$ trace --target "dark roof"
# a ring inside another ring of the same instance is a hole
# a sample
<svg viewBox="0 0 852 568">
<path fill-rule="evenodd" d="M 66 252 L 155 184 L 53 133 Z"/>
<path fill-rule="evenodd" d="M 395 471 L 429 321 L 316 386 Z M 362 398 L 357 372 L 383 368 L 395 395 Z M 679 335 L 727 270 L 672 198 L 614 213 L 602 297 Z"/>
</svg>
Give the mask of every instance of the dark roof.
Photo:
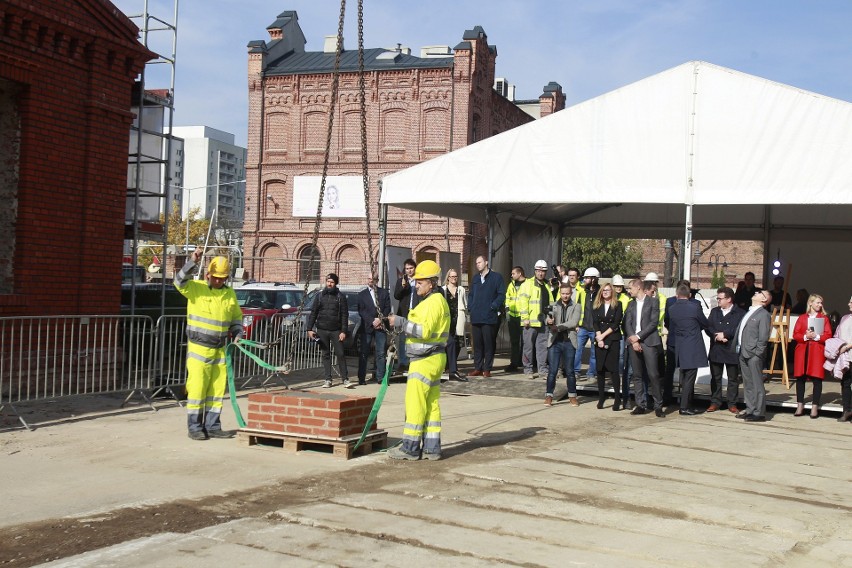
<svg viewBox="0 0 852 568">
<path fill-rule="evenodd" d="M 265 75 L 279 75 L 325 73 L 333 71 L 335 59 L 335 53 L 315 52 L 305 52 L 299 53 L 290 51 L 274 60 L 270 57 L 267 61 L 264 70 Z M 452 56 L 433 58 L 423 58 L 381 48 L 364 49 L 364 67 L 365 71 L 396 69 L 431 68 L 444 68 L 452 66 L 453 60 Z M 341 53 L 340 72 L 356 72 L 358 68 L 358 51 L 345 51 Z M 268 48 L 274 42 L 268 42 Z M 272 56 L 272 49 L 267 50 Z"/>
<path fill-rule="evenodd" d="M 285 11 L 277 16 L 276 21 L 269 25 L 266 29 L 280 29 L 284 27 L 295 15 L 296 18 L 296 11 Z"/>
</svg>

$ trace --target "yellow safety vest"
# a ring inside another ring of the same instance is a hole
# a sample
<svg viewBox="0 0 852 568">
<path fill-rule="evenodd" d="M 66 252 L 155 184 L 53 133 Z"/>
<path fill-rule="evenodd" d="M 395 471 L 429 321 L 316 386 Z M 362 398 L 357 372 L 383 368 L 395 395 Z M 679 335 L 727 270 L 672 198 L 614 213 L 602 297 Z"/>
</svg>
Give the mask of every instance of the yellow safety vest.
<svg viewBox="0 0 852 568">
<path fill-rule="evenodd" d="M 541 313 L 541 288 L 533 277 L 524 281 L 518 292 L 517 305 L 522 323 L 528 321 L 530 327 L 540 327 L 543 325 L 539 317 Z M 543 285 L 547 292 L 548 301 L 547 305 L 552 304 L 555 300 L 553 293 L 548 284 L 544 281 Z"/>
<path fill-rule="evenodd" d="M 177 290 L 187 298 L 187 337 L 191 342 L 208 347 L 219 348 L 227 344 L 229 332 L 236 334 L 242 332 L 242 313 L 237 301 L 235 293 L 232 288 L 225 286 L 219 289 L 212 288 L 206 281 L 188 280 L 181 286 L 176 286 Z"/>
<path fill-rule="evenodd" d="M 523 282 L 516 288 L 514 282 L 511 278 L 506 288 L 505 303 L 506 310 L 508 315 L 514 317 L 520 317 L 520 313 L 517 304 L 520 287 L 523 286 Z M 526 282 L 525 278 L 524 282 Z"/>
<path fill-rule="evenodd" d="M 421 359 L 436 353 L 443 353 L 448 339 L 451 320 L 449 307 L 443 295 L 439 293 L 432 292 L 418 303 L 414 308 L 410 310 L 404 328 L 406 335 L 405 349 L 409 358 L 413 360 Z"/>
</svg>

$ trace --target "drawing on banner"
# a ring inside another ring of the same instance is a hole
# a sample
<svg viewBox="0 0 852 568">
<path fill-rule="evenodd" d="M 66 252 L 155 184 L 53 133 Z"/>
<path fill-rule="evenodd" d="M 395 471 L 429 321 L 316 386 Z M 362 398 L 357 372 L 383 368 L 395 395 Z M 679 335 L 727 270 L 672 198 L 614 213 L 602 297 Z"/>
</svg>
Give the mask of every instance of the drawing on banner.
<svg viewBox="0 0 852 568">
<path fill-rule="evenodd" d="M 359 176 L 327 176 L 324 195 L 322 217 L 351 218 L 366 218 L 363 187 L 363 178 Z M 293 206 L 293 217 L 315 217 L 317 212 L 317 204 L 322 176 L 294 176 Z"/>
</svg>

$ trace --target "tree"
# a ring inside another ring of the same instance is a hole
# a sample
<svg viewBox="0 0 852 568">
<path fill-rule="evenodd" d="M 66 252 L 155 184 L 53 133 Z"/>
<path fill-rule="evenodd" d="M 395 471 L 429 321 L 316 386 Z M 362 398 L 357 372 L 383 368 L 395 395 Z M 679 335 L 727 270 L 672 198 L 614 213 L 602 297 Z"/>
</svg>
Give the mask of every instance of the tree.
<svg viewBox="0 0 852 568">
<path fill-rule="evenodd" d="M 171 254 L 175 254 L 174 251 L 179 251 L 178 254 L 182 254 L 188 240 L 190 247 L 203 246 L 205 241 L 210 223 L 210 219 L 200 218 L 200 207 L 195 207 L 190 209 L 186 218 L 182 218 L 179 205 L 175 202 L 169 216 L 166 244 Z M 162 263 L 165 255 L 162 250 L 162 243 L 154 241 L 145 241 L 140 243 L 138 258 L 139 264 L 146 267 L 150 265 L 155 254 Z M 187 237 L 187 217 L 189 221 L 189 232 Z M 164 223 L 164 216 L 160 214 L 160 222 Z"/>
<path fill-rule="evenodd" d="M 611 238 L 574 238 L 565 240 L 562 257 L 564 266 L 577 266 L 582 273 L 585 268 L 594 266 L 603 274 L 616 274 L 629 275 L 638 274 L 643 262 L 643 257 L 636 240 Z"/>
</svg>

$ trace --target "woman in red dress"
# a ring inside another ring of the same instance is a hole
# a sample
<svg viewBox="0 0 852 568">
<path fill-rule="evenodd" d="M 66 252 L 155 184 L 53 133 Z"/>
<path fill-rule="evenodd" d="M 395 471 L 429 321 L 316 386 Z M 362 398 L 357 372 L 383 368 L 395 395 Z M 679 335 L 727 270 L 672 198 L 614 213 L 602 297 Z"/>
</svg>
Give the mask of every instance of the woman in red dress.
<svg viewBox="0 0 852 568">
<path fill-rule="evenodd" d="M 813 398 L 810 416 L 813 420 L 818 418 L 823 379 L 825 372 L 823 367 L 825 360 L 824 350 L 826 341 L 833 336 L 829 320 L 823 309 L 823 297 L 813 293 L 807 300 L 807 311 L 798 318 L 793 331 L 793 338 L 796 342 L 794 357 L 794 375 L 796 379 L 797 409 L 794 416 L 800 416 L 804 415 L 805 380 L 810 379 L 813 385 Z M 813 325 L 809 325 L 809 319 L 821 319 L 823 327 L 821 332 L 816 331 Z"/>
</svg>

